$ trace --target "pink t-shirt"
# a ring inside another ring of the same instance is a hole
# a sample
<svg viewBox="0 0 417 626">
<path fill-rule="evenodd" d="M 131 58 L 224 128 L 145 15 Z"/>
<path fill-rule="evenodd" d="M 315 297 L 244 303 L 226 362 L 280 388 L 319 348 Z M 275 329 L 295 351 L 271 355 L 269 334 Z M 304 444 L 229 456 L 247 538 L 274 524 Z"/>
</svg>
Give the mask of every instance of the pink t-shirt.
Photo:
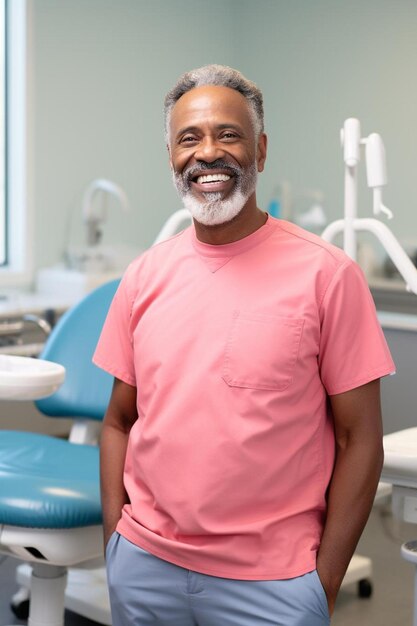
<svg viewBox="0 0 417 626">
<path fill-rule="evenodd" d="M 374 304 L 360 268 L 337 248 L 290 223 L 269 217 L 264 226 L 240 241 L 220 246 L 199 243 L 192 227 L 147 251 L 129 266 L 114 298 L 94 358 L 94 363 L 137 389 L 138 419 L 131 430 L 123 478 L 131 503 L 125 506 L 117 530 L 130 541 L 161 558 L 191 570 L 222 577 L 240 579 L 280 579 L 298 576 L 314 569 L 326 511 L 325 495 L 334 464 L 334 431 L 326 395 L 344 392 L 394 371 L 394 365 L 376 317 Z"/>
</svg>

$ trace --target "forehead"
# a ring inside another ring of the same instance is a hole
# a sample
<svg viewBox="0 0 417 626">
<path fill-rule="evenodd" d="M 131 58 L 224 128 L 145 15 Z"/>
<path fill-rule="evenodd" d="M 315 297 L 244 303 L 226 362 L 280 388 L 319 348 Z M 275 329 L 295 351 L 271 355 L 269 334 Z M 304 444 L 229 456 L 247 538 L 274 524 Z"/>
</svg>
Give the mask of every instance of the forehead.
<svg viewBox="0 0 417 626">
<path fill-rule="evenodd" d="M 203 125 L 208 123 L 213 124 L 237 124 L 246 129 L 253 126 L 250 108 L 248 103 L 244 96 L 237 91 L 227 87 L 210 85 L 197 87 L 184 94 L 175 104 L 171 113 L 171 134 L 175 134 L 185 127 Z"/>
</svg>

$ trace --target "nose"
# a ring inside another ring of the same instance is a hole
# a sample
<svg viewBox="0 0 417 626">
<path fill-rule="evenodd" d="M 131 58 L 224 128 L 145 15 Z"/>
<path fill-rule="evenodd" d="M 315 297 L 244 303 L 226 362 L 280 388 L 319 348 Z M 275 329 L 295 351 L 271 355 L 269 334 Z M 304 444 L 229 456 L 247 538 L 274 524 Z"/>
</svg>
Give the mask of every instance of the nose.
<svg viewBox="0 0 417 626">
<path fill-rule="evenodd" d="M 198 161 L 212 162 L 224 156 L 224 150 L 221 144 L 218 144 L 214 138 L 210 137 L 206 137 L 200 141 L 197 149 L 194 154 L 194 158 Z"/>
</svg>

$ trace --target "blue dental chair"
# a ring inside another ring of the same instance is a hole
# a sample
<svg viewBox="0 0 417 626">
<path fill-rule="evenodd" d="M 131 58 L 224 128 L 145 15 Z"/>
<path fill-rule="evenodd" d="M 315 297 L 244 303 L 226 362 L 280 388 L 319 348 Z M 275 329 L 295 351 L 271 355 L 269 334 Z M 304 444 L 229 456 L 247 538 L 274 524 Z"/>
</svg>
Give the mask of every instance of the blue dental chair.
<svg viewBox="0 0 417 626">
<path fill-rule="evenodd" d="M 91 359 L 109 306 L 119 282 L 114 280 L 96 289 L 63 315 L 51 334 L 40 357 L 63 365 L 66 369 L 65 383 L 51 396 L 36 402 L 38 409 L 47 416 L 74 418 L 69 440 L 31 433 L 0 430 L 0 552 L 31 563 L 29 626 L 63 626 L 66 581 L 68 568 L 95 567 L 103 563 L 98 449 L 97 444 L 101 425 L 111 392 L 113 378 L 93 365 Z"/>
</svg>

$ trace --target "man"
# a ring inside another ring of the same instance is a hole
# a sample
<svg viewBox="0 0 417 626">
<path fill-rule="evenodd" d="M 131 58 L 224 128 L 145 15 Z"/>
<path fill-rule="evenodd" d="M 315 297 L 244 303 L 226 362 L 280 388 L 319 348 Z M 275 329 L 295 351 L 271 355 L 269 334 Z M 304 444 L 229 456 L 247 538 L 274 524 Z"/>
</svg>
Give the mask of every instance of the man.
<svg viewBox="0 0 417 626">
<path fill-rule="evenodd" d="M 255 190 L 258 172 L 264 169 L 267 141 L 264 133 L 262 95 L 255 85 L 234 70 L 221 66 L 207 66 L 183 75 L 165 100 L 166 139 L 174 182 L 193 219 L 194 226 L 147 251 L 127 269 L 109 312 L 95 356 L 95 363 L 116 376 L 101 440 L 101 483 L 108 576 L 114 626 L 140 625 L 209 626 L 321 626 L 329 623 L 340 584 L 370 512 L 382 464 L 382 435 L 378 379 L 395 369 L 376 317 L 374 305 L 360 269 L 340 250 L 292 224 L 271 218 L 257 207 Z"/>
</svg>

